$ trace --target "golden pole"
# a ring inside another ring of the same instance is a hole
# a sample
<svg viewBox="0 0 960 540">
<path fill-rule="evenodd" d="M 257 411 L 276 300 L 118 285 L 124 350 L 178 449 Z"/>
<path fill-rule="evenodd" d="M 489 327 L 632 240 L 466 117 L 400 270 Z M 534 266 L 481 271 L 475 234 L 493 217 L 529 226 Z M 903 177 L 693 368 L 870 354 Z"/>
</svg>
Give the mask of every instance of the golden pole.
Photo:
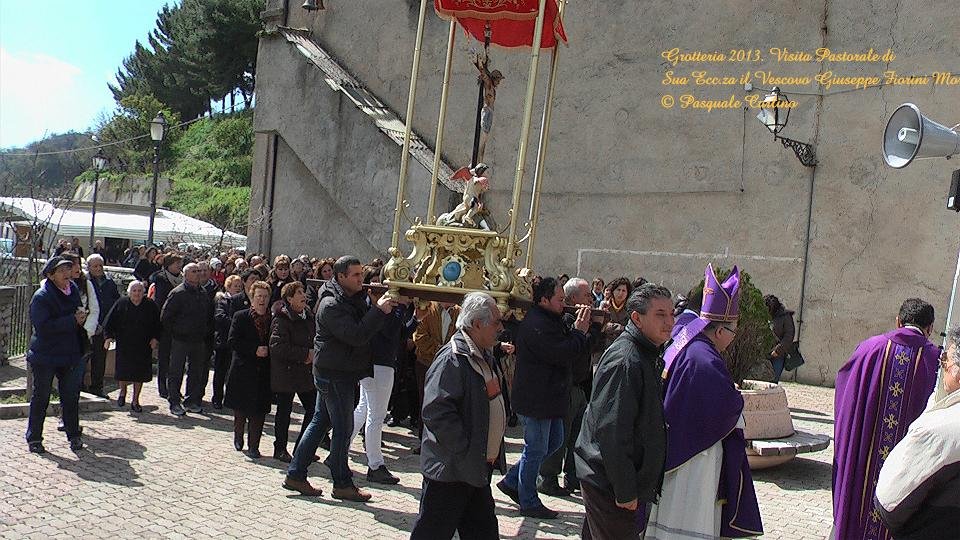
<svg viewBox="0 0 960 540">
<path fill-rule="evenodd" d="M 449 84 L 452 68 L 453 54 L 456 32 L 456 20 L 451 20 L 450 24 L 444 74 L 442 88 L 435 149 L 435 154 L 432 173 L 427 216 L 427 224 L 433 224 L 434 220 L 436 194 L 443 141 Z"/>
<path fill-rule="evenodd" d="M 516 246 L 516 229 L 521 192 L 530 128 L 538 67 L 539 57 L 547 0 L 540 0 L 538 13 L 533 41 L 527 90 L 525 100 L 524 118 L 522 124 L 513 192 L 513 197 L 510 211 L 511 215 L 508 244 L 506 254 L 508 259 L 513 259 Z"/>
<path fill-rule="evenodd" d="M 546 95 L 537 151 L 537 161 L 534 175 L 531 205 L 528 220 L 530 226 L 524 267 L 532 269 L 532 263 L 537 230 L 537 224 L 539 216 L 540 194 L 542 187 L 545 158 L 552 115 L 553 99 L 560 42 L 558 41 L 552 52 L 548 86 Z M 561 21 L 565 5 L 565 0 L 558 0 L 558 17 Z"/>
<path fill-rule="evenodd" d="M 418 76 L 428 0 L 421 0 L 418 25 L 408 98 L 405 122 L 405 129 L 397 196 L 391 244 L 392 248 L 398 248 L 402 208 L 404 203 L 405 190 L 408 171 L 410 145 Z"/>
</svg>

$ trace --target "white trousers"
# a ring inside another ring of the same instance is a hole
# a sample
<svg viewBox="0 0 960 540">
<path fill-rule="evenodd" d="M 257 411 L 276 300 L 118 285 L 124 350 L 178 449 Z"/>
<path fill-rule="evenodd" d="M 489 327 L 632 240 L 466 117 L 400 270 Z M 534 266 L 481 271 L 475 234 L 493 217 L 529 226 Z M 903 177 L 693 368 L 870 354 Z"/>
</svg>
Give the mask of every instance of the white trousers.
<svg viewBox="0 0 960 540">
<path fill-rule="evenodd" d="M 354 412 L 354 427 L 350 441 L 355 438 L 365 423 L 365 443 L 369 469 L 375 470 L 385 464 L 381 449 L 382 430 L 394 382 L 394 368 L 374 364 L 374 377 L 368 377 L 360 380 L 360 399 L 357 407 Z"/>
</svg>

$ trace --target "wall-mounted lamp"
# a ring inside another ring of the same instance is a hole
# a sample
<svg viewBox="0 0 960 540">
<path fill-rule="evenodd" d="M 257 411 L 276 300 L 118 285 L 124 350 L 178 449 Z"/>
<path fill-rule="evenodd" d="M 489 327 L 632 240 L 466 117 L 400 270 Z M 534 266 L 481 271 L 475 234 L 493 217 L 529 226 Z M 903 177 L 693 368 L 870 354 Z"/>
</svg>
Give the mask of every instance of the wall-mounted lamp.
<svg viewBox="0 0 960 540">
<path fill-rule="evenodd" d="M 774 139 L 780 142 L 786 148 L 792 148 L 802 165 L 814 168 L 817 164 L 814 147 L 810 144 L 779 136 L 780 131 L 784 129 L 788 122 L 792 105 L 786 95 L 782 93 L 778 87 L 773 87 L 771 91 L 760 104 L 760 111 L 757 116 L 758 120 L 774 135 Z"/>
</svg>

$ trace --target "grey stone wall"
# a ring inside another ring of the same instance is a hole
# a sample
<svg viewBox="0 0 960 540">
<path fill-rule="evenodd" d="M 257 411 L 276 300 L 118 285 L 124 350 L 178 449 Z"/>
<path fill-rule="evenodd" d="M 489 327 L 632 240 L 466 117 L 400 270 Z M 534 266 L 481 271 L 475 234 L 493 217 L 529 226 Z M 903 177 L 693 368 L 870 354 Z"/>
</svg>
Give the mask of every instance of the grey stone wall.
<svg viewBox="0 0 960 540">
<path fill-rule="evenodd" d="M 790 309 L 802 309 L 801 339 L 807 363 L 799 372 L 800 381 L 832 385 L 837 370 L 862 338 L 892 328 L 901 300 L 915 295 L 929 300 L 937 309 L 936 331 L 943 329 L 957 249 L 957 216 L 943 209 L 951 166 L 942 160 L 919 161 L 900 172 L 884 167 L 879 147 L 885 122 L 899 102 L 915 101 L 927 115 L 948 125 L 958 122 L 960 86 L 888 86 L 841 92 L 814 84 L 781 86 L 797 103 L 783 136 L 815 144 L 820 164 L 815 170 L 804 167 L 755 120 L 756 109 L 690 110 L 660 106 L 663 93 L 719 100 L 745 93 L 738 86 L 663 86 L 664 73 L 709 69 L 721 75 L 766 71 L 779 76 L 813 76 L 829 70 L 838 75 L 875 75 L 889 69 L 911 75 L 960 69 L 960 43 L 955 39 L 960 15 L 953 0 L 922 2 L 805 0 L 793 2 L 569 2 L 565 23 L 571 44 L 561 48 L 556 98 L 534 264 L 541 272 L 592 276 L 641 275 L 681 292 L 698 281 L 707 262 L 743 267 L 762 291 L 777 294 Z M 388 245 L 400 150 L 327 87 L 315 69 L 281 38 L 261 39 L 257 93 L 256 129 L 281 135 L 276 197 L 289 211 L 274 215 L 273 250 L 331 254 L 381 251 Z M 395 111 L 405 111 L 419 2 L 360 0 L 328 3 L 328 9 L 311 14 L 291 3 L 288 25 L 312 29 L 315 39 Z M 493 137 L 487 152 L 493 186 L 491 208 L 505 224 L 518 142 L 529 56 L 495 49 L 493 66 L 507 76 L 498 93 Z M 469 160 L 476 97 L 475 71 L 468 61 L 471 46 L 459 32 L 444 154 L 457 165 Z M 428 20 L 414 128 L 432 144 L 438 110 L 447 23 L 430 13 Z M 773 47 L 812 51 L 820 47 L 853 52 L 892 49 L 897 57 L 891 62 L 778 63 L 768 52 Z M 741 48 L 763 50 L 764 61 L 737 68 L 705 64 L 669 65 L 660 53 L 673 47 L 710 52 Z M 422 215 L 426 170 L 410 175 L 411 216 Z M 529 156 L 521 215 L 526 215 L 533 164 Z M 548 53 L 543 57 L 536 101 L 542 103 Z M 265 183 L 254 167 L 254 207 Z"/>
</svg>

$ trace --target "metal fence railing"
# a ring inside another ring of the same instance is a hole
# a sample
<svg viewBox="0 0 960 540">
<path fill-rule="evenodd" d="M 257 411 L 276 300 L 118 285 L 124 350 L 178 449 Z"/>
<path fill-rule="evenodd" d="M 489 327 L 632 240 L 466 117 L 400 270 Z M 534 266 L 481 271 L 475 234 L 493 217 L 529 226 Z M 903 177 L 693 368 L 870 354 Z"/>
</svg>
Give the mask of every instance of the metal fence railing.
<svg viewBox="0 0 960 540">
<path fill-rule="evenodd" d="M 12 320 L 8 345 L 8 356 L 11 357 L 25 354 L 28 348 L 32 330 L 29 313 L 30 302 L 35 289 L 33 285 L 16 285 L 14 298 Z"/>
</svg>

